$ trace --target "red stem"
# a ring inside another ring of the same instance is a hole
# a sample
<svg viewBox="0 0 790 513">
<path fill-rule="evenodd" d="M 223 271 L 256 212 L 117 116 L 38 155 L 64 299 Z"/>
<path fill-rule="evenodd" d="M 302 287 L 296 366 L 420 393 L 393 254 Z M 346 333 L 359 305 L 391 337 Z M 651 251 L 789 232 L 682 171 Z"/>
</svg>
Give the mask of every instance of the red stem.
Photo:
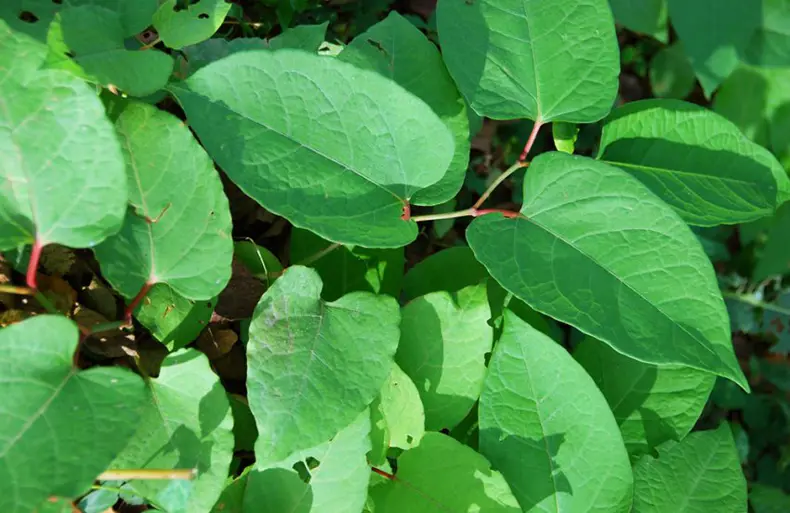
<svg viewBox="0 0 790 513">
<path fill-rule="evenodd" d="M 509 218 L 515 218 L 519 217 L 520 213 L 515 211 L 511 211 L 502 209 L 475 209 L 472 214 L 472 217 L 477 217 L 488 214 L 495 213 L 501 213 L 504 217 Z"/>
<path fill-rule="evenodd" d="M 132 316 L 134 311 L 150 290 L 155 284 L 154 282 L 146 282 L 142 287 L 138 293 L 127 306 L 124 312 L 124 320 L 127 325 L 130 325 L 132 322 Z"/>
<path fill-rule="evenodd" d="M 41 255 L 44 246 L 37 240 L 33 243 L 32 247 L 27 270 L 26 277 L 26 283 L 28 287 L 34 291 L 38 290 L 36 275 Z"/>
<path fill-rule="evenodd" d="M 533 145 L 536 139 L 538 133 L 540 129 L 543 125 L 543 122 L 537 119 L 534 123 L 532 130 L 521 154 L 518 161 L 522 162 L 526 161 L 527 156 Z"/>
<path fill-rule="evenodd" d="M 395 480 L 396 476 L 385 471 L 379 469 L 375 467 L 371 467 L 371 470 L 377 474 L 381 476 L 390 480 Z"/>
</svg>

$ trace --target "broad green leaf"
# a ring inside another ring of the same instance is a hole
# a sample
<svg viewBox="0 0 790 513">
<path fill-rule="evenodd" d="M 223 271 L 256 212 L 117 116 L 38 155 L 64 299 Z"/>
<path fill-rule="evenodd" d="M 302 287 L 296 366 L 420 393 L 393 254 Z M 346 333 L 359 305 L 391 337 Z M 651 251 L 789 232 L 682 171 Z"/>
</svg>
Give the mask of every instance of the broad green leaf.
<svg viewBox="0 0 790 513">
<path fill-rule="evenodd" d="M 484 282 L 489 276 L 484 266 L 478 262 L 470 248 L 465 246 L 458 246 L 442 250 L 420 261 L 406 273 L 403 282 L 403 291 L 404 299 L 408 301 L 432 292 L 445 291 L 452 294 L 464 288 Z"/>
<path fill-rule="evenodd" d="M 630 465 L 620 432 L 604 397 L 582 367 L 557 343 L 506 311 L 503 333 L 492 354 L 479 407 L 480 451 L 505 477 L 524 512 L 551 511 L 628 512 L 631 504 L 632 478 Z"/>
<path fill-rule="evenodd" d="M 758 28 L 752 35 L 750 40 L 743 53 L 745 61 L 756 66 L 770 66 L 783 67 L 790 66 L 790 0 L 761 0 L 761 22 Z"/>
<path fill-rule="evenodd" d="M 0 365 L 3 369 L 0 379 L 0 461 L 0 511 L 12 513 L 28 513 L 50 496 L 75 497 L 86 491 L 97 476 L 106 469 L 117 453 L 122 450 L 132 435 L 146 395 L 143 381 L 136 375 L 124 369 L 98 366 L 83 372 L 73 366 L 73 355 L 78 343 L 78 327 L 64 316 L 40 315 L 0 330 Z"/>
<path fill-rule="evenodd" d="M 790 236 L 790 203 L 786 203 L 777 211 L 770 230 L 768 234 L 768 240 L 756 265 L 753 272 L 752 279 L 755 282 L 760 282 L 774 275 L 790 274 Z"/>
<path fill-rule="evenodd" d="M 633 31 L 649 35 L 661 41 L 666 43 L 668 38 L 667 29 L 667 9 L 666 0 L 609 0 L 615 19 L 620 24 Z"/>
<path fill-rule="evenodd" d="M 749 494 L 749 501 L 755 513 L 785 513 L 790 510 L 790 495 L 786 494 L 781 489 L 756 483 L 751 486 Z"/>
<path fill-rule="evenodd" d="M 386 426 L 388 447 L 395 447 L 407 450 L 419 444 L 425 432 L 425 413 L 419 392 L 414 383 L 409 377 L 396 363 L 392 368 L 390 375 L 381 390 L 379 400 L 383 418 Z"/>
<path fill-rule="evenodd" d="M 453 155 L 453 138 L 440 119 L 423 102 L 384 77 L 343 62 L 294 50 L 240 52 L 205 66 L 182 84 L 170 86 L 202 142 L 221 168 L 246 193 L 269 210 L 331 241 L 373 247 L 400 247 L 417 237 L 416 223 L 401 220 L 403 208 L 415 194 L 442 179 Z"/>
<path fill-rule="evenodd" d="M 295 265 L 288 269 L 263 296 L 257 306 L 250 326 L 247 347 L 247 386 L 250 408 L 256 419 L 259 435 L 255 448 L 257 465 L 264 466 L 279 461 L 290 454 L 323 443 L 356 418 L 363 409 L 374 400 L 390 372 L 395 351 L 398 343 L 400 316 L 396 302 L 390 297 L 361 292 L 351 293 L 332 303 L 321 301 L 321 280 L 314 270 Z"/>
<path fill-rule="evenodd" d="M 299 25 L 295 27 L 286 29 L 284 32 L 268 40 L 268 47 L 273 50 L 284 49 L 300 49 L 305 51 L 314 53 L 318 51 L 326 36 L 326 32 L 328 25 L 328 21 L 321 24 L 311 25 Z"/>
<path fill-rule="evenodd" d="M 552 124 L 552 134 L 555 146 L 557 150 L 570 154 L 574 154 L 575 143 L 578 137 L 579 129 L 577 125 L 570 123 L 556 122 Z"/>
<path fill-rule="evenodd" d="M 59 11 L 64 8 L 86 6 L 96 6 L 111 10 L 119 15 L 123 29 L 122 36 L 127 37 L 132 36 L 144 30 L 150 25 L 153 14 L 157 8 L 157 0 L 4 0 L 0 5 L 0 19 L 4 19 L 14 30 L 24 32 L 44 43 L 49 25 Z M 27 19 L 37 21 L 25 21 L 21 18 Z M 27 12 L 27 17 L 20 15 Z"/>
<path fill-rule="evenodd" d="M 556 0 L 548 3 L 542 0 L 440 0 L 437 9 L 438 30 L 444 59 L 461 92 L 474 110 L 484 116 L 494 119 L 528 118 L 537 122 L 563 121 L 579 123 L 590 123 L 603 118 L 613 105 L 618 90 L 619 54 L 612 15 L 607 0 Z"/>
<path fill-rule="evenodd" d="M 749 138 L 772 151 L 787 170 L 790 165 L 790 104 L 790 90 L 785 86 L 790 80 L 790 68 L 759 68 L 742 65 L 722 85 L 714 100 L 714 109 L 737 125 Z M 790 192 L 784 190 L 783 201 L 790 199 Z"/>
<path fill-rule="evenodd" d="M 428 432 L 419 446 L 406 452 L 399 458 L 396 479 L 376 488 L 375 503 L 375 513 L 404 513 L 469 512 L 502 513 L 521 513 L 520 509 L 507 484 L 500 473 L 492 469 L 490 464 L 484 457 L 450 437 L 440 433 Z"/>
<path fill-rule="evenodd" d="M 0 153 L 4 155 L 0 175 L 0 249 L 9 249 L 36 241 L 41 245 L 56 243 L 72 247 L 92 247 L 118 230 L 122 222 L 127 196 L 122 153 L 114 130 L 106 118 L 102 103 L 83 81 L 63 71 L 39 70 L 46 56 L 46 48 L 25 35 L 12 31 L 0 20 L 0 120 L 3 135 L 0 139 Z"/>
<path fill-rule="evenodd" d="M 632 459 L 647 453 L 659 445 L 669 440 L 680 440 L 690 432 L 700 416 L 716 380 L 714 375 L 691 368 L 678 366 L 657 366 L 641 362 L 622 355 L 604 343 L 588 337 L 575 350 L 573 355 L 595 382 L 607 401 L 620 428 L 626 447 Z"/>
<path fill-rule="evenodd" d="M 165 0 L 153 15 L 153 24 L 162 42 L 169 47 L 175 49 L 180 49 L 185 46 L 198 43 L 210 38 L 222 24 L 232 4 L 225 0 L 188 0 L 183 7 L 178 7 L 178 0 Z"/>
<path fill-rule="evenodd" d="M 253 451 L 255 441 L 258 435 L 255 421 L 245 397 L 233 394 L 229 394 L 229 401 L 231 408 L 234 421 L 233 431 L 234 433 L 234 451 Z"/>
<path fill-rule="evenodd" d="M 356 37 L 337 58 L 362 68 L 373 70 L 395 82 L 428 104 L 442 121 L 453 136 L 455 152 L 448 170 L 440 181 L 416 194 L 415 201 L 433 205 L 445 202 L 455 197 L 463 183 L 469 159 L 470 146 L 469 125 L 465 103 L 444 64 L 438 50 L 421 31 L 394 10 L 382 21 Z"/>
<path fill-rule="evenodd" d="M 675 209 L 690 224 L 705 226 L 740 223 L 771 215 L 781 199 L 779 190 L 790 189 L 790 181 L 776 159 L 766 150 L 749 141 L 734 125 L 716 113 L 693 104 L 674 100 L 647 100 L 630 103 L 614 111 L 605 123 L 598 156 L 602 161 L 616 165 L 634 176 Z"/>
<path fill-rule="evenodd" d="M 322 297 L 328 301 L 333 301 L 350 292 L 362 291 L 399 296 L 404 266 L 404 250 L 400 248 L 384 249 L 371 249 L 360 247 L 341 246 L 331 251 L 313 262 L 306 264 L 315 269 L 321 277 L 323 282 Z M 290 252 L 291 262 L 295 264 L 306 262 L 331 246 L 331 242 L 327 241 L 307 230 L 295 228 L 291 231 Z"/>
<path fill-rule="evenodd" d="M 169 513 L 182 512 L 208 511 L 220 496 L 227 476 L 234 444 L 232 415 L 227 397 L 218 377 L 213 372 L 206 357 L 195 350 L 185 349 L 173 353 L 164 360 L 159 376 L 149 382 L 148 400 L 142 415 L 134 421 L 138 429 L 133 438 L 112 464 L 112 469 L 196 469 L 196 477 L 191 480 L 142 480 L 129 482 L 131 491 L 148 500 L 160 509 Z"/>
<path fill-rule="evenodd" d="M 748 43 L 760 21 L 760 11 L 759 0 L 695 0 L 691 2 L 684 0 L 668 0 L 669 12 L 673 26 L 688 55 L 692 65 L 707 97 L 710 98 L 713 93 L 738 65 L 738 54 Z"/>
<path fill-rule="evenodd" d="M 634 467 L 634 502 L 633 513 L 695 512 L 714 511 L 724 513 L 744 513 L 747 509 L 747 487 L 729 425 L 725 422 L 714 430 L 693 433 L 680 442 L 668 442 L 658 449 L 658 458 L 644 456 Z"/>
<path fill-rule="evenodd" d="M 312 496 L 309 485 L 302 480 L 297 472 L 289 469 L 279 468 L 261 470 L 249 470 L 230 483 L 211 511 L 213 513 L 309 513 L 312 502 Z"/>
<path fill-rule="evenodd" d="M 650 63 L 649 73 L 651 88 L 655 97 L 682 99 L 686 98 L 693 90 L 696 81 L 693 69 L 680 43 L 675 43 L 657 52 Z"/>
<path fill-rule="evenodd" d="M 136 319 L 151 332 L 154 337 L 172 351 L 182 348 L 191 343 L 208 324 L 216 304 L 216 299 L 198 301 L 187 299 L 177 293 L 168 285 L 161 283 L 154 286 L 146 295 L 134 313 Z"/>
<path fill-rule="evenodd" d="M 366 409 L 349 425 L 341 430 L 329 441 L 311 449 L 304 450 L 290 456 L 277 466 L 290 469 L 297 461 L 307 464 L 309 458 L 318 462 L 316 466 L 306 466 L 309 477 L 309 490 L 305 492 L 299 504 L 310 503 L 310 513 L 359 513 L 362 509 L 366 498 L 371 471 L 365 456 L 371 447 L 369 436 L 371 426 L 369 411 Z M 311 502 L 307 501 L 309 493 L 312 497 Z M 291 510 L 281 509 L 273 513 Z M 250 509 L 251 513 L 258 510 Z"/>
<path fill-rule="evenodd" d="M 137 51 L 129 50 L 124 46 L 123 27 L 118 13 L 101 7 L 87 5 L 65 9 L 58 14 L 50 28 L 48 36 L 48 43 L 53 52 L 49 59 L 50 67 L 72 70 L 89 81 L 117 89 L 132 96 L 145 96 L 153 94 L 165 86 L 173 70 L 173 58 L 157 50 Z"/>
<path fill-rule="evenodd" d="M 187 127 L 172 115 L 147 104 L 137 103 L 128 105 L 115 124 L 126 156 L 130 207 L 120 232 L 95 248 L 105 278 L 126 298 L 134 297 L 145 284 L 166 284 L 177 294 L 187 299 L 208 300 L 220 293 L 230 278 L 233 247 L 229 206 L 220 180 L 210 159 L 192 136 Z"/>
<path fill-rule="evenodd" d="M 432 431 L 451 429 L 467 415 L 480 394 L 485 373 L 485 356 L 490 352 L 493 341 L 493 329 L 487 324 L 491 314 L 484 283 L 450 293 L 443 291 L 431 293 L 413 300 L 401 310 L 401 337 L 395 359 L 404 372 L 411 378 L 420 394 L 425 410 L 425 428 Z"/>
<path fill-rule="evenodd" d="M 733 352 L 727 315 L 711 264 L 692 232 L 670 207 L 656 197 L 643 185 L 618 168 L 587 158 L 547 152 L 534 159 L 524 181 L 524 203 L 520 217 L 511 220 L 495 214 L 475 218 L 467 232 L 467 240 L 478 258 L 501 285 L 535 309 L 608 343 L 619 352 L 648 363 L 685 365 L 721 375 L 735 381 L 747 390 L 748 386 Z"/>
</svg>

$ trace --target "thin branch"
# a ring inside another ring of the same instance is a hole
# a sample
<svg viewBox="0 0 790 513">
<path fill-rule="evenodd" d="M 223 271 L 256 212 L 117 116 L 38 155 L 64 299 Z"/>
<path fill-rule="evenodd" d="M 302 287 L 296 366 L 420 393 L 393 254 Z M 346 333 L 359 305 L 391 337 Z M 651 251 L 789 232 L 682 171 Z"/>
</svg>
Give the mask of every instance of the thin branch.
<svg viewBox="0 0 790 513">
<path fill-rule="evenodd" d="M 132 320 L 133 312 L 151 289 L 156 283 L 150 282 L 146 282 L 142 287 L 138 293 L 131 301 L 125 309 L 124 314 L 124 324 L 128 326 L 132 324 Z"/>
<path fill-rule="evenodd" d="M 336 249 L 343 245 L 339 243 L 333 243 L 320 251 L 298 262 L 294 265 L 308 266 L 313 263 L 319 260 Z"/>
<path fill-rule="evenodd" d="M 196 477 L 197 473 L 197 469 L 129 469 L 127 470 L 111 470 L 104 472 L 96 478 L 100 481 L 113 481 L 118 480 L 122 481 L 135 480 L 168 480 L 173 479 L 190 480 Z"/>
<path fill-rule="evenodd" d="M 785 315 L 790 316 L 790 308 L 786 308 L 772 303 L 761 301 L 749 295 L 740 294 L 735 292 L 723 292 L 722 297 L 736 300 L 750 305 L 756 307 L 771 311 L 781 315 Z"/>
<path fill-rule="evenodd" d="M 519 158 L 519 161 L 522 162 L 526 161 L 527 156 L 533 145 L 536 139 L 538 133 L 540 129 L 543 125 L 543 122 L 539 119 L 535 121 L 532 130 L 530 134 L 522 152 Z"/>
<path fill-rule="evenodd" d="M 509 168 L 497 178 L 481 196 L 473 206 L 474 209 L 479 208 L 489 197 L 498 186 L 518 170 L 527 167 L 529 163 L 520 161 Z"/>
<path fill-rule="evenodd" d="M 37 282 L 36 278 L 37 270 L 40 260 L 43 246 L 37 239 L 32 246 L 30 257 L 26 274 L 26 283 L 29 288 L 35 291 L 38 290 Z"/>
<path fill-rule="evenodd" d="M 35 296 L 36 291 L 30 288 L 26 287 L 22 287 L 10 285 L 0 285 L 0 293 L 3 293 L 16 295 Z"/>
<path fill-rule="evenodd" d="M 417 222 L 422 222 L 438 220 L 451 219 L 463 217 L 475 216 L 475 209 L 473 208 L 463 210 L 454 212 L 431 214 L 416 216 L 411 217 L 410 220 Z"/>
</svg>

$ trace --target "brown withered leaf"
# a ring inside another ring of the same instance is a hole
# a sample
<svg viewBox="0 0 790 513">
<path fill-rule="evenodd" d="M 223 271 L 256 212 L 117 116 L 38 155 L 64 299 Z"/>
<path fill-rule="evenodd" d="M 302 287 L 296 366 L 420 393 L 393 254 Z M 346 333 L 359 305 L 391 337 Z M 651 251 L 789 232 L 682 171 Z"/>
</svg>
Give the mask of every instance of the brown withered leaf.
<svg viewBox="0 0 790 513">
<path fill-rule="evenodd" d="M 49 244 L 44 247 L 42 251 L 40 263 L 41 269 L 51 275 L 63 276 L 69 272 L 77 259 L 73 250 L 69 248 L 56 244 Z"/>
<path fill-rule="evenodd" d="M 238 340 L 238 336 L 233 330 L 213 327 L 209 327 L 200 334 L 196 341 L 197 348 L 207 356 L 211 360 L 215 360 L 220 358 L 229 353 Z"/>
<path fill-rule="evenodd" d="M 242 344 L 235 344 L 227 354 L 218 359 L 212 361 L 212 365 L 219 376 L 223 379 L 237 381 L 244 381 L 246 378 L 246 355 Z"/>
<path fill-rule="evenodd" d="M 72 288 L 70 284 L 63 279 L 57 276 L 50 276 L 38 274 L 38 283 L 40 291 L 44 294 L 58 311 L 67 314 L 72 310 L 77 298 L 77 292 Z"/>
<path fill-rule="evenodd" d="M 232 264 L 232 276 L 227 286 L 219 296 L 212 322 L 219 321 L 229 321 L 250 318 L 257 304 L 265 289 L 264 285 L 251 273 L 241 261 L 234 257 Z"/>
<path fill-rule="evenodd" d="M 117 358 L 122 357 L 128 354 L 130 350 L 136 350 L 137 344 L 134 334 L 125 332 L 116 328 L 91 334 L 84 339 L 84 347 L 91 353 L 109 358 Z M 99 313 L 84 307 L 79 306 L 76 311 L 73 318 L 81 326 L 90 329 L 97 325 L 107 323 L 107 319 Z"/>
</svg>

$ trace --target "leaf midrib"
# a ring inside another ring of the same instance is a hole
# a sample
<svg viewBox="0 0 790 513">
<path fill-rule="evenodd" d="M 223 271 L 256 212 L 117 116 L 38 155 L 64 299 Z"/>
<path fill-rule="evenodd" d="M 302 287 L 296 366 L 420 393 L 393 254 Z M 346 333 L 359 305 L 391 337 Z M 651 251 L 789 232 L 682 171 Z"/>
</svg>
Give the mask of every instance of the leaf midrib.
<svg viewBox="0 0 790 513">
<path fill-rule="evenodd" d="M 712 175 L 671 168 L 664 168 L 641 164 L 628 163 L 619 161 L 615 161 L 600 159 L 600 162 L 619 167 L 625 167 L 649 172 L 686 175 L 692 176 L 698 178 L 703 178 L 728 182 L 740 183 L 751 187 L 755 189 L 759 189 L 756 183 L 746 180 L 731 177 L 716 175 Z"/>
</svg>

